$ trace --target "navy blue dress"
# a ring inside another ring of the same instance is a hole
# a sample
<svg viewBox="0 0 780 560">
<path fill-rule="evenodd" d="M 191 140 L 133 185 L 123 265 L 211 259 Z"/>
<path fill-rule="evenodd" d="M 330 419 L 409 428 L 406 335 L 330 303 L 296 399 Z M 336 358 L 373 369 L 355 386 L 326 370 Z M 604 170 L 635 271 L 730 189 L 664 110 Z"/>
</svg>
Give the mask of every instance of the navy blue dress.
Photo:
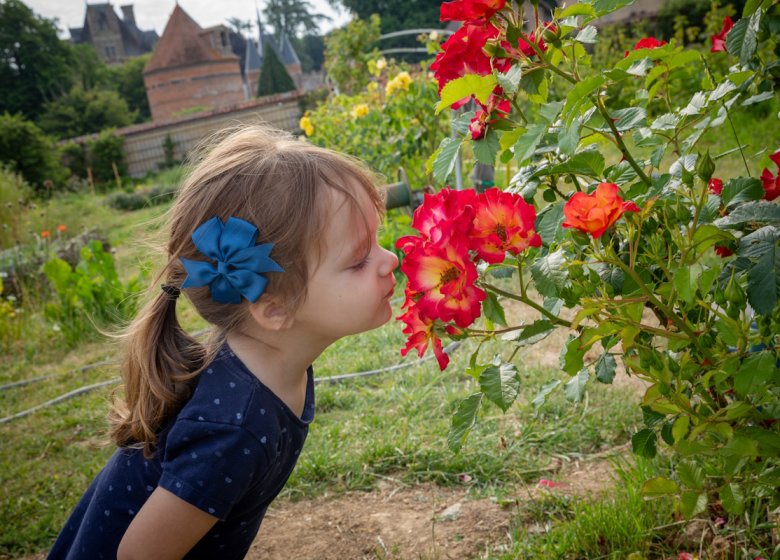
<svg viewBox="0 0 780 560">
<path fill-rule="evenodd" d="M 160 434 L 156 453 L 152 459 L 145 459 L 141 449 L 119 448 L 92 483 L 72 513 L 49 554 L 49 559 L 115 559 L 120 541 L 133 518 L 158 485 L 219 520 L 185 557 L 224 560 L 244 558 L 258 531 L 267 507 L 283 488 L 298 459 L 314 414 L 314 395 L 313 372 L 309 367 L 304 411 L 298 418 L 280 399 L 261 383 L 225 344 L 215 361 L 200 375 L 194 394 L 174 420 Z"/>
</svg>

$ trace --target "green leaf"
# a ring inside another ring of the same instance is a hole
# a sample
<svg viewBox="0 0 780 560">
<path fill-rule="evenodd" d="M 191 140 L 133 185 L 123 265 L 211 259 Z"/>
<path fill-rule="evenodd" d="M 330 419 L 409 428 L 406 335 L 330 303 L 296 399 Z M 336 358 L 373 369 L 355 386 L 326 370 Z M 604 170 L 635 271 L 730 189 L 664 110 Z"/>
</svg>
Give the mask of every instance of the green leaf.
<svg viewBox="0 0 780 560">
<path fill-rule="evenodd" d="M 581 30 L 574 39 L 579 42 L 589 44 L 596 43 L 597 39 L 598 31 L 596 27 L 591 25 L 588 25 Z"/>
<path fill-rule="evenodd" d="M 757 37 L 761 15 L 761 11 L 757 11 L 748 18 L 743 18 L 736 22 L 726 38 L 726 47 L 728 52 L 734 56 L 740 58 L 740 63 L 744 65 L 749 62 L 755 53 L 758 45 Z"/>
<path fill-rule="evenodd" d="M 647 113 L 645 109 L 641 107 L 629 107 L 612 112 L 611 116 L 615 121 L 615 127 L 621 132 L 630 130 L 641 125 L 646 127 Z"/>
<path fill-rule="evenodd" d="M 463 142 L 463 138 L 454 138 L 448 137 L 443 139 L 438 152 L 433 163 L 433 169 L 434 179 L 440 184 L 445 183 L 447 179 L 454 169 L 461 145 Z"/>
<path fill-rule="evenodd" d="M 764 243 L 765 250 L 758 258 L 755 263 L 748 271 L 748 283 L 747 290 L 749 303 L 759 314 L 767 316 L 771 315 L 780 298 L 780 242 L 777 238 L 772 242 Z M 763 230 L 759 230 L 740 240 L 740 255 L 742 255 L 742 244 L 748 238 Z M 770 227 L 762 229 L 775 229 Z"/>
<path fill-rule="evenodd" d="M 703 270 L 700 264 L 691 266 L 682 267 L 675 272 L 674 279 L 675 287 L 682 300 L 689 304 L 693 303 L 695 300 L 699 277 Z"/>
<path fill-rule="evenodd" d="M 546 102 L 549 87 L 544 72 L 538 70 L 531 71 L 523 75 L 519 84 L 519 88 L 527 94 L 529 99 L 534 103 L 542 104 Z"/>
<path fill-rule="evenodd" d="M 436 114 L 440 113 L 444 109 L 459 101 L 472 95 L 483 104 L 487 104 L 487 99 L 493 91 L 498 82 L 496 77 L 491 74 L 485 76 L 481 76 L 473 74 L 468 74 L 462 77 L 457 78 L 447 83 L 441 91 L 441 98 L 436 107 Z"/>
<path fill-rule="evenodd" d="M 744 360 L 734 378 L 734 390 L 739 397 L 746 398 L 755 392 L 766 388 L 768 382 L 772 379 L 776 372 L 776 360 L 772 352 L 766 351 L 752 353 Z"/>
<path fill-rule="evenodd" d="M 504 310 L 495 293 L 488 291 L 487 294 L 487 298 L 483 301 L 482 306 L 483 315 L 488 319 L 494 323 L 503 326 L 507 326 Z"/>
<path fill-rule="evenodd" d="M 586 386 L 590 376 L 587 368 L 583 368 L 567 382 L 565 383 L 564 390 L 564 394 L 567 400 L 571 402 L 580 402 L 582 399 L 585 393 Z"/>
<path fill-rule="evenodd" d="M 532 157 L 547 130 L 547 124 L 534 124 L 529 126 L 525 133 L 517 141 L 514 146 L 515 157 L 518 163 L 521 164 Z"/>
<path fill-rule="evenodd" d="M 724 509 L 729 513 L 733 515 L 741 515 L 744 511 L 744 496 L 740 487 L 735 483 L 729 483 L 722 486 L 719 490 L 719 496 Z"/>
<path fill-rule="evenodd" d="M 605 352 L 599 358 L 595 366 L 596 378 L 602 383 L 611 384 L 615 376 L 617 364 L 615 358 L 610 353 Z"/>
<path fill-rule="evenodd" d="M 498 84 L 503 90 L 505 95 L 511 96 L 517 93 L 522 76 L 522 69 L 520 65 L 512 65 L 508 71 L 504 73 L 497 73 L 497 80 Z"/>
<path fill-rule="evenodd" d="M 520 381 L 517 370 L 513 364 L 503 362 L 500 366 L 490 365 L 481 373 L 479 380 L 481 389 L 487 398 L 501 408 L 505 413 L 516 399 L 520 389 Z"/>
<path fill-rule="evenodd" d="M 752 96 L 748 98 L 741 103 L 741 106 L 748 106 L 773 99 L 775 95 L 775 91 L 767 91 Z"/>
<path fill-rule="evenodd" d="M 452 418 L 452 422 L 448 437 L 448 446 L 455 453 L 459 452 L 463 445 L 476 421 L 477 414 L 483 398 L 483 393 L 479 392 L 473 394 L 461 401 L 456 412 Z"/>
<path fill-rule="evenodd" d="M 697 254 L 701 254 L 714 245 L 720 242 L 729 242 L 733 237 L 728 233 L 710 224 L 705 224 L 697 228 L 693 237 L 693 244 L 696 250 Z"/>
<path fill-rule="evenodd" d="M 558 135 L 558 144 L 561 152 L 567 155 L 573 155 L 579 143 L 580 137 L 580 123 L 578 119 L 574 119 L 569 126 L 565 126 L 560 129 Z"/>
<path fill-rule="evenodd" d="M 681 441 L 687 434 L 690 422 L 690 417 L 685 415 L 680 415 L 674 422 L 671 429 L 673 442 Z"/>
<path fill-rule="evenodd" d="M 489 129 L 483 139 L 473 141 L 473 149 L 475 157 L 479 162 L 487 165 L 494 166 L 496 161 L 496 156 L 499 149 L 499 141 L 497 135 L 494 130 Z"/>
<path fill-rule="evenodd" d="M 762 182 L 758 178 L 742 177 L 739 177 L 728 180 L 724 185 L 720 196 L 724 205 L 729 206 L 739 203 L 744 202 L 761 200 L 765 193 Z"/>
<path fill-rule="evenodd" d="M 751 15 L 758 10 L 764 0 L 746 0 L 743 10 L 742 17 L 746 18 Z"/>
<path fill-rule="evenodd" d="M 545 403 L 546 399 L 553 390 L 554 390 L 561 384 L 561 380 L 554 380 L 549 382 L 542 387 L 533 400 L 534 407 L 538 409 L 540 407 Z"/>
<path fill-rule="evenodd" d="M 564 162 L 542 170 L 539 174 L 542 175 L 565 174 L 572 174 L 590 177 L 597 179 L 602 177 L 605 165 L 604 157 L 598 151 L 592 150 L 588 150 L 576 154 Z"/>
<path fill-rule="evenodd" d="M 596 12 L 599 17 L 615 11 L 625 6 L 633 4 L 635 0 L 594 0 L 593 5 Z"/>
<path fill-rule="evenodd" d="M 545 207 L 538 215 L 535 223 L 534 228 L 541 238 L 544 245 L 549 246 L 554 240 L 557 234 L 562 231 L 561 223 L 564 217 L 563 211 L 564 201 Z"/>
<path fill-rule="evenodd" d="M 686 519 L 690 519 L 705 511 L 707 506 L 707 497 L 706 493 L 700 493 L 688 491 L 681 494 L 681 512 Z"/>
<path fill-rule="evenodd" d="M 641 488 L 641 493 L 646 496 L 659 496 L 679 493 L 679 487 L 677 483 L 670 479 L 663 477 L 655 477 L 644 482 Z"/>
<path fill-rule="evenodd" d="M 592 5 L 580 3 L 575 3 L 562 10 L 556 9 L 559 12 L 557 18 L 559 20 L 574 16 L 589 16 L 589 18 L 596 18 L 596 13 Z"/>
<path fill-rule="evenodd" d="M 674 114 L 670 113 L 666 113 L 658 117 L 649 127 L 653 130 L 674 130 L 679 122 L 680 118 Z"/>
<path fill-rule="evenodd" d="M 581 338 L 570 335 L 562 348 L 559 361 L 561 369 L 573 376 L 582 369 L 584 365 L 584 355 L 587 349 L 581 347 Z"/>
<path fill-rule="evenodd" d="M 743 204 L 734 209 L 728 216 L 719 219 L 714 222 L 718 227 L 725 228 L 739 227 L 749 222 L 761 223 L 780 226 L 780 205 L 764 200 L 760 200 Z"/>
<path fill-rule="evenodd" d="M 688 487 L 694 489 L 700 489 L 703 487 L 705 480 L 705 476 L 702 467 L 693 461 L 683 460 L 678 463 L 675 470 L 682 483 Z"/>
<path fill-rule="evenodd" d="M 543 296 L 556 297 L 568 285 L 568 267 L 563 250 L 559 250 L 547 255 L 537 258 L 531 268 L 532 276 L 538 292 Z"/>
<path fill-rule="evenodd" d="M 577 110 L 582 104 L 590 102 L 588 98 L 591 94 L 606 82 L 606 78 L 601 75 L 596 75 L 585 79 L 575 85 L 569 92 L 566 98 L 566 102 L 562 112 L 563 116 L 569 123 L 576 114 Z"/>
<path fill-rule="evenodd" d="M 513 332 L 503 336 L 501 340 L 516 342 L 518 346 L 525 346 L 534 344 L 545 338 L 555 331 L 555 327 L 548 319 L 541 319 L 523 328 L 519 333 Z"/>
<path fill-rule="evenodd" d="M 641 456 L 649 458 L 655 457 L 657 450 L 656 443 L 658 438 L 652 429 L 643 429 L 634 434 L 631 439 L 633 452 Z"/>
</svg>

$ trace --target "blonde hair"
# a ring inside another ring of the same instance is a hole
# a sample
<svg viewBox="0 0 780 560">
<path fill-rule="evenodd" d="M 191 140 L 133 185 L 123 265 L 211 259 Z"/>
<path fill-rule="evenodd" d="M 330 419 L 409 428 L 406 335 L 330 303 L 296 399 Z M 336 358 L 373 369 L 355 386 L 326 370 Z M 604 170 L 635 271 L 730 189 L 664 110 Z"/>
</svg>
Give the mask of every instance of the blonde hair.
<svg viewBox="0 0 780 560">
<path fill-rule="evenodd" d="M 196 157 L 193 170 L 184 182 L 167 216 L 167 261 L 150 289 L 152 296 L 122 336 L 124 353 L 121 369 L 124 399 L 114 398 L 109 416 L 111 439 L 119 446 L 142 446 L 147 457 L 153 453 L 159 429 L 177 413 L 190 396 L 197 376 L 215 355 L 226 334 L 240 327 L 249 315 L 247 304 L 221 304 L 213 301 L 208 286 L 183 290 L 201 316 L 214 327 L 207 344 L 201 344 L 181 328 L 176 317 L 176 306 L 171 297 L 160 289 L 159 283 L 180 287 L 186 275 L 179 258 L 203 260 L 191 239 L 192 231 L 215 215 L 225 222 L 231 216 L 247 220 L 259 229 L 257 244 L 272 242 L 274 246 L 270 256 L 284 269 L 284 273 L 268 273 L 267 293 L 280 297 L 287 309 L 293 311 L 305 300 L 311 263 L 318 263 L 322 249 L 320 242 L 328 217 L 326 213 L 329 188 L 342 193 L 354 209 L 360 209 L 354 189 L 365 191 L 379 214 L 383 213 L 384 205 L 373 174 L 354 158 L 299 140 L 287 133 L 257 125 L 225 130 L 208 141 Z"/>
</svg>

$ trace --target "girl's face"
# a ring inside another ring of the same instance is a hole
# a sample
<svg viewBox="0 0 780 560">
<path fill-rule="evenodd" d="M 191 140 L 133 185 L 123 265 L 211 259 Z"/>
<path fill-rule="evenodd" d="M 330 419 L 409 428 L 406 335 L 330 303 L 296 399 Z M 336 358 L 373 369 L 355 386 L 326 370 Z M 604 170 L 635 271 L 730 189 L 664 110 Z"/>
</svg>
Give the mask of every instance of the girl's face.
<svg viewBox="0 0 780 560">
<path fill-rule="evenodd" d="M 395 280 L 392 273 L 399 263 L 395 254 L 382 248 L 377 241 L 378 218 L 377 213 L 368 196 L 361 187 L 355 185 L 354 191 L 363 215 L 338 191 L 328 189 L 330 198 L 327 224 L 324 234 L 322 255 L 318 266 L 309 279 L 307 298 L 294 314 L 295 323 L 317 337 L 330 342 L 347 335 L 354 334 L 375 328 L 387 322 L 392 316 L 390 301 L 394 291 Z"/>
</svg>

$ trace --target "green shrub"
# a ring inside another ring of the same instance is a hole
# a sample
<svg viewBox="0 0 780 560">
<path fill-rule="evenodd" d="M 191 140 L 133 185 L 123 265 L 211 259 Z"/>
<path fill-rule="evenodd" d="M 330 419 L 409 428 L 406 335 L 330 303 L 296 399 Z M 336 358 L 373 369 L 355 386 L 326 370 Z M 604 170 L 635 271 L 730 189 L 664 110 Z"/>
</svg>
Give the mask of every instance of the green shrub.
<svg viewBox="0 0 780 560">
<path fill-rule="evenodd" d="M 44 192 L 44 185 L 45 181 L 51 181 L 55 184 L 60 184 L 65 178 L 64 170 L 59 166 L 54 141 L 32 122 L 26 120 L 20 115 L 11 115 L 5 112 L 0 118 L 0 162 L 10 165 L 11 169 L 19 173 L 40 193 Z"/>
<path fill-rule="evenodd" d="M 68 168 L 72 176 L 83 178 L 87 178 L 87 152 L 85 144 L 71 141 L 62 145 L 60 149 L 61 157 L 61 162 L 63 166 Z"/>
<path fill-rule="evenodd" d="M 124 142 L 124 138 L 115 134 L 111 128 L 103 131 L 94 139 L 88 141 L 88 162 L 93 174 L 93 177 L 96 182 L 106 182 L 115 180 L 116 172 L 120 177 L 125 175 L 126 171 L 123 156 L 122 147 Z"/>
<path fill-rule="evenodd" d="M 57 295 L 56 301 L 49 303 L 45 306 L 45 314 L 48 319 L 58 325 L 67 343 L 72 345 L 94 334 L 99 327 L 127 320 L 135 314 L 137 303 L 137 296 L 142 286 L 140 275 L 134 278 L 125 286 L 121 281 L 117 273 L 112 254 L 104 249 L 103 244 L 99 241 L 92 241 L 87 245 L 81 248 L 79 264 L 74 268 L 63 259 L 53 258 L 44 265 L 44 272 Z"/>
<path fill-rule="evenodd" d="M 177 191 L 176 187 L 162 186 L 157 186 L 150 189 L 142 190 L 131 192 L 118 192 L 111 195 L 107 198 L 107 204 L 116 210 L 132 211 L 147 207 L 154 206 L 166 203 L 174 197 Z"/>
<path fill-rule="evenodd" d="M 258 88 L 257 93 L 258 97 L 291 91 L 296 89 L 295 84 L 273 48 L 266 48 L 265 53 L 258 81 Z"/>
</svg>

